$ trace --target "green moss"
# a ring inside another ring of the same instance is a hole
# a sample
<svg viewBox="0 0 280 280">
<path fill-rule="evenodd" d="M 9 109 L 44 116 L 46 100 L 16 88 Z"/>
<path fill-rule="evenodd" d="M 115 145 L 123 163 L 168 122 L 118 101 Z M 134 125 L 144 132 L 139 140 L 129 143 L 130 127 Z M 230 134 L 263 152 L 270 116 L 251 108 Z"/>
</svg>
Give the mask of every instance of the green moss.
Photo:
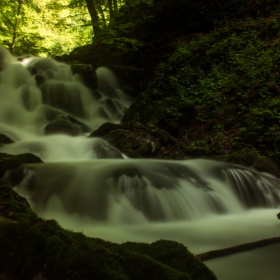
<svg viewBox="0 0 280 280">
<path fill-rule="evenodd" d="M 87 237 L 80 233 L 71 232 L 60 227 L 55 220 L 44 220 L 37 217 L 30 208 L 25 199 L 21 197 L 8 185 L 0 185 L 0 267 L 1 275 L 6 279 L 33 279 L 37 277 L 44 277 L 48 279 L 78 279 L 127 280 L 131 279 L 135 280 L 148 278 L 152 280 L 161 279 L 171 280 L 214 279 L 208 269 L 191 255 L 185 247 L 175 242 L 161 242 L 150 245 L 133 243 L 122 245 L 116 244 L 99 239 Z M 198 278 L 193 277 L 199 272 L 203 277 Z M 185 256 L 184 261 L 181 256 Z"/>
<path fill-rule="evenodd" d="M 262 154 L 269 156 L 267 152 L 272 151 L 273 158 L 279 162 L 280 132 L 280 102 L 279 95 L 280 81 L 279 77 L 280 51 L 279 31 L 280 25 L 280 5 L 257 17 L 253 17 L 246 8 L 242 17 L 218 21 L 214 31 L 194 34 L 179 38 L 169 45 L 169 52 L 162 58 L 156 70 L 154 77 L 149 83 L 145 91 L 139 96 L 134 105 L 127 113 L 125 120 L 136 120 L 145 123 L 156 121 L 158 126 L 166 130 L 178 138 L 184 137 L 186 145 L 194 145 L 198 148 L 205 148 L 205 135 L 209 136 L 208 144 L 212 154 L 225 154 L 247 147 L 254 148 Z M 160 119 L 155 118 L 155 108 L 161 108 L 164 113 L 164 118 Z"/>
<path fill-rule="evenodd" d="M 38 221 L 34 223 L 30 222 L 11 224 L 0 224 L 0 268 L 8 279 L 31 279 L 40 273 L 49 279 L 110 279 L 123 280 L 128 279 L 141 280 L 147 278 L 153 280 L 160 279 L 181 280 L 216 279 L 210 271 L 190 254 L 185 247 L 175 242 L 162 241 L 151 245 L 145 244 L 141 244 L 119 245 L 92 238 L 88 238 L 83 235 L 64 230 L 53 221 Z"/>
<path fill-rule="evenodd" d="M 19 221 L 23 221 L 27 220 L 34 221 L 38 219 L 37 215 L 32 211 L 27 201 L 16 193 L 9 185 L 0 185 L 0 215 L 3 217 L 7 217 L 10 219 Z"/>
<path fill-rule="evenodd" d="M 242 149 L 233 153 L 223 155 L 212 157 L 212 159 L 213 159 L 226 162 L 231 163 L 239 164 L 247 166 L 253 166 L 254 164 L 260 157 L 259 153 L 255 150 L 249 149 L 250 148 L 246 148 Z"/>
<path fill-rule="evenodd" d="M 17 155 L 11 155 L 3 153 L 0 153 L 0 178 L 2 178 L 7 170 L 12 170 L 22 166 L 23 164 L 30 163 L 42 163 L 41 159 L 38 157 L 34 155 L 29 153 Z"/>
<path fill-rule="evenodd" d="M 214 275 L 199 259 L 195 259 L 193 255 L 188 251 L 186 247 L 179 243 L 171 241 L 164 240 L 160 240 L 153 243 L 152 244 L 136 243 L 129 242 L 122 245 L 125 249 L 150 256 L 154 259 L 171 267 L 179 271 L 189 274 L 192 278 L 196 280 L 217 279 Z M 176 258 L 173 257 L 176 256 Z"/>
</svg>

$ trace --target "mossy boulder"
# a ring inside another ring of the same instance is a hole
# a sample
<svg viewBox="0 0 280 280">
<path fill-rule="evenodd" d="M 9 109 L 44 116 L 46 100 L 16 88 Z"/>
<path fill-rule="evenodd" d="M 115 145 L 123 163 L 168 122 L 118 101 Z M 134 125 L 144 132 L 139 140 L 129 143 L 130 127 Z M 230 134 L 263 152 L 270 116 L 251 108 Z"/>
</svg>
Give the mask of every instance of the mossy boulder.
<svg viewBox="0 0 280 280">
<path fill-rule="evenodd" d="M 183 159 L 187 158 L 180 145 L 169 133 L 152 124 L 148 124 L 144 125 L 136 122 L 131 122 L 120 124 L 115 124 L 107 122 L 99 127 L 98 129 L 90 134 L 90 137 L 100 137 L 105 140 L 118 149 L 123 153 L 132 158 L 166 158 Z"/>
<path fill-rule="evenodd" d="M 238 164 L 246 166 L 253 166 L 256 161 L 257 161 L 259 157 L 259 153 L 255 150 L 249 149 L 250 148 L 246 148 L 242 149 L 233 153 L 216 156 L 212 157 L 212 159 L 216 159 L 217 160 L 226 162 L 231 163 Z"/>
<path fill-rule="evenodd" d="M 205 265 L 197 259 L 181 244 L 173 241 L 160 240 L 150 244 L 138 243 L 128 242 L 121 245 L 128 250 L 131 251 L 147 255 L 158 261 L 174 268 L 182 272 L 190 274 L 193 279 L 198 280 L 215 279 L 214 274 L 209 273 L 209 271 Z M 176 256 L 176 258 L 173 257 Z"/>
<path fill-rule="evenodd" d="M 261 156 L 254 162 L 253 167 L 262 172 L 266 172 L 274 175 L 279 178 L 280 178 L 280 170 L 279 168 L 273 159 L 269 158 L 265 156 Z"/>
<path fill-rule="evenodd" d="M 10 185 L 7 185 L 2 182 L 0 182 L 0 215 L 2 218 L 2 222 L 6 220 L 7 219 L 15 221 L 28 221 L 26 220 L 34 221 L 38 219 L 37 215 L 32 211 L 27 200 L 19 195 L 14 191 Z"/>
<path fill-rule="evenodd" d="M 279 168 L 273 159 L 271 159 L 265 156 L 260 156 L 258 152 L 254 150 L 247 148 L 245 148 L 240 150 L 233 153 L 216 156 L 211 157 L 211 159 L 237 164 L 253 167 L 259 171 L 269 173 L 277 177 L 280 177 L 280 172 Z"/>
<path fill-rule="evenodd" d="M 0 153 L 0 177 L 1 179 L 4 175 L 6 171 L 10 170 L 14 170 L 20 167 L 25 164 L 30 163 L 42 163 L 42 160 L 38 157 L 30 153 L 21 154 L 19 155 L 11 155 L 4 153 Z"/>
<path fill-rule="evenodd" d="M 1 279 L 15 280 L 20 279 L 75 279 L 120 280 L 140 280 L 148 278 L 152 280 L 162 279 L 171 280 L 216 280 L 214 274 L 199 260 L 192 256 L 184 246 L 175 242 L 167 241 L 156 242 L 150 245 L 146 244 L 127 243 L 122 245 L 104 241 L 100 239 L 87 237 L 80 233 L 71 232 L 62 228 L 53 220 L 44 220 L 38 217 L 33 213 L 25 199 L 16 194 L 10 186 L 0 183 L 0 271 Z"/>
</svg>

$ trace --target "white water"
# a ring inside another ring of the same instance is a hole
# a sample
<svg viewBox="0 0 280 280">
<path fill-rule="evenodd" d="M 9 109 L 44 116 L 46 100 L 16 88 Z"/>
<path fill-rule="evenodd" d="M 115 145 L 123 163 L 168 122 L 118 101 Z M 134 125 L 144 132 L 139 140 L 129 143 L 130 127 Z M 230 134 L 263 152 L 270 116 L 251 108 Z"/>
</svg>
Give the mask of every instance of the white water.
<svg viewBox="0 0 280 280">
<path fill-rule="evenodd" d="M 46 163 L 41 165 L 27 165 L 25 180 L 15 189 L 27 198 L 33 208 L 41 217 L 57 219 L 62 226 L 93 236 L 117 242 L 133 241 L 150 242 L 160 239 L 172 239 L 183 243 L 195 254 L 280 235 L 280 224 L 275 215 L 279 212 L 280 191 L 278 179 L 243 167 L 203 160 L 187 161 L 133 160 L 127 158 L 101 139 L 87 138 L 81 124 L 85 125 L 92 131 L 105 121 L 118 122 L 130 100 L 121 92 L 113 75 L 105 68 L 98 69 L 99 85 L 99 93 L 94 93 L 79 82 L 79 78 L 72 75 L 69 66 L 46 59 L 32 58 L 19 63 L 4 50 L 0 48 L 0 69 L 5 68 L 0 74 L 0 133 L 9 137 L 16 143 L 0 146 L 0 152 L 15 154 L 30 152 L 37 155 Z M 274 254 L 275 258 L 280 258 L 272 245 L 265 249 L 257 250 L 207 262 L 222 280 L 240 279 L 255 280 L 261 275 L 266 275 L 264 279 L 275 280 L 280 268 L 265 256 Z M 62 133 L 45 135 L 46 127 L 54 121 L 68 122 L 75 119 L 73 126 L 75 137 Z M 257 264 L 261 257 L 261 265 Z"/>
</svg>

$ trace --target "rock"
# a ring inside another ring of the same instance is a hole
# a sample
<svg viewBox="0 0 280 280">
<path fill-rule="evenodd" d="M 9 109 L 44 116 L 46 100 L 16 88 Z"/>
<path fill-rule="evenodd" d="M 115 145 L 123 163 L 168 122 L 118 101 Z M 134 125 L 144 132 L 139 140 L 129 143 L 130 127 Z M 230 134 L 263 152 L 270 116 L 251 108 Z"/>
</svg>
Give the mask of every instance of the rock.
<svg viewBox="0 0 280 280">
<path fill-rule="evenodd" d="M 280 172 L 279 168 L 274 161 L 274 160 L 264 156 L 260 156 L 254 163 L 253 165 L 258 171 L 265 172 L 272 174 L 279 178 L 280 176 Z"/>
<path fill-rule="evenodd" d="M 215 156 L 210 157 L 211 159 L 228 162 L 229 163 L 240 164 L 246 166 L 253 167 L 257 170 L 261 172 L 266 172 L 271 174 L 279 178 L 280 176 L 280 172 L 279 168 L 273 159 L 269 158 L 265 156 L 259 156 L 258 151 L 247 148 L 244 148 L 244 149 L 237 151 L 233 153 L 223 155 Z"/>
<path fill-rule="evenodd" d="M 14 141 L 10 139 L 10 138 L 3 134 L 0 134 L 0 145 L 3 144 L 7 144 L 14 143 Z"/>
<path fill-rule="evenodd" d="M 73 117 L 69 116 L 57 116 L 56 119 L 49 123 L 45 128 L 45 134 L 47 135 L 56 134 L 60 134 L 60 133 L 69 135 L 73 136 L 77 136 L 80 132 L 81 133 L 89 132 L 89 128 L 84 124 L 79 121 Z"/>
<path fill-rule="evenodd" d="M 99 128 L 91 133 L 89 137 L 102 137 L 108 133 L 113 130 L 120 129 L 124 129 L 125 127 L 124 125 L 118 124 L 107 122 L 103 124 L 99 127 Z"/>
<path fill-rule="evenodd" d="M 10 170 L 14 170 L 20 167 L 24 164 L 31 163 L 42 163 L 42 160 L 38 157 L 34 155 L 29 153 L 17 155 L 11 155 L 3 153 L 0 153 L 0 177 L 1 179 L 4 175 L 6 171 Z"/>
<path fill-rule="evenodd" d="M 81 77 L 82 77 L 84 83 L 90 88 L 94 90 L 96 90 L 98 89 L 96 72 L 95 71 L 91 65 L 92 64 L 84 64 L 76 62 L 68 62 L 69 65 L 70 63 L 71 69 L 73 74 L 77 74 Z"/>
<path fill-rule="evenodd" d="M 40 87 L 42 94 L 43 99 L 43 103 L 51 106 L 55 108 L 60 109 L 74 116 L 83 118 L 85 115 L 84 108 L 81 96 L 81 92 L 79 87 L 77 84 L 73 84 L 65 83 L 61 81 L 57 81 L 53 79 L 50 79 L 43 83 Z"/>
<path fill-rule="evenodd" d="M 113 147 L 104 142 L 105 141 L 99 140 L 103 142 L 101 142 L 94 145 L 93 149 L 95 153 L 97 158 L 123 158 L 122 154 L 116 149 Z"/>
<path fill-rule="evenodd" d="M 133 158 L 145 158 L 149 157 L 154 158 L 168 158 L 181 159 L 186 158 L 186 156 L 175 139 L 167 132 L 151 124 L 145 125 L 135 122 L 119 124 L 115 124 L 107 122 L 99 127 L 98 129 L 91 133 L 89 137 L 100 137 L 108 142 L 126 155 Z"/>
<path fill-rule="evenodd" d="M 17 194 L 11 187 L 12 186 L 7 185 L 2 182 L 0 182 L 0 216 L 3 217 L 14 220 L 19 221 L 35 220 L 37 219 L 37 215 L 32 211 L 29 204 L 26 199 Z"/>
<path fill-rule="evenodd" d="M 280 219 L 280 213 L 277 214 L 278 219 Z"/>
<path fill-rule="evenodd" d="M 78 279 L 102 279 L 106 280 L 143 279 L 147 278 L 152 279 L 179 280 L 199 279 L 216 280 L 215 275 L 198 259 L 191 254 L 185 246 L 176 242 L 163 240 L 148 244 L 130 242 L 122 244 L 116 244 L 97 238 L 86 237 L 81 233 L 77 233 L 61 228 L 55 220 L 44 220 L 37 217 L 30 207 L 27 201 L 16 193 L 10 186 L 0 183 L 0 230 L 1 234 L 0 243 L 1 252 L 0 257 L 0 279 Z"/>
<path fill-rule="evenodd" d="M 247 148 L 245 148 L 229 154 L 225 154 L 217 156 L 211 157 L 211 159 L 222 161 L 230 163 L 239 164 L 246 166 L 253 166 L 255 162 L 259 159 L 259 155 L 257 151 Z"/>
<path fill-rule="evenodd" d="M 131 131 L 119 129 L 111 131 L 102 138 L 107 141 L 116 147 L 123 152 L 128 156 L 132 158 L 140 158 L 145 157 L 143 158 L 153 157 L 160 148 L 160 144 L 158 140 L 149 134 L 144 132 L 143 133 Z"/>
</svg>

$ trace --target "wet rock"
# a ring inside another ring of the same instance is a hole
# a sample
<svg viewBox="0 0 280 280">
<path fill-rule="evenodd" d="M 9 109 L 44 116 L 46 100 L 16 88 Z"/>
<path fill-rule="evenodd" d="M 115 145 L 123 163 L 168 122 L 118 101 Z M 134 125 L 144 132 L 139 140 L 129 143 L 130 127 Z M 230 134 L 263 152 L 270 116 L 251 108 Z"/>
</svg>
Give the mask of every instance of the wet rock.
<svg viewBox="0 0 280 280">
<path fill-rule="evenodd" d="M 84 124 L 79 121 L 73 117 L 69 116 L 58 116 L 58 117 L 47 125 L 46 125 L 45 129 L 45 133 L 46 135 L 57 134 L 66 134 L 72 136 L 76 136 L 80 133 L 84 133 L 89 131 L 89 128 Z"/>
<path fill-rule="evenodd" d="M 37 215 L 32 211 L 29 204 L 26 199 L 17 194 L 11 187 L 12 186 L 7 185 L 2 182 L 0 182 L 0 217 L 8 218 L 8 222 L 9 220 L 24 221 L 31 220 L 35 220 L 37 219 Z"/>
<path fill-rule="evenodd" d="M 9 138 L 9 137 L 4 134 L 0 134 L 0 145 L 3 144 L 7 144 L 14 143 L 14 141 Z"/>
<path fill-rule="evenodd" d="M 4 175 L 6 171 L 10 170 L 14 170 L 20 167 L 25 164 L 30 163 L 42 163 L 42 160 L 38 157 L 34 155 L 29 153 L 17 155 L 11 155 L 4 153 L 0 153 L 0 177 L 1 179 Z"/>
<path fill-rule="evenodd" d="M 84 64 L 76 62 L 71 62 L 67 63 L 70 64 L 71 68 L 73 74 L 77 74 L 81 77 L 82 77 L 84 83 L 90 88 L 95 90 L 98 88 L 97 81 L 97 77 L 95 71 L 91 65 L 89 64 Z"/>
<path fill-rule="evenodd" d="M 275 162 L 274 161 L 274 160 L 264 156 L 260 156 L 254 163 L 254 165 L 253 165 L 258 171 L 265 172 L 272 174 L 279 178 L 280 176 L 280 172 L 279 168 Z"/>
<path fill-rule="evenodd" d="M 118 130 L 120 129 L 109 132 L 102 138 L 115 146 L 120 150 L 124 152 L 128 156 L 134 158 L 146 157 L 150 157 L 154 156 L 160 147 L 159 141 L 149 134 L 142 132 L 142 133 L 125 130 Z"/>
<path fill-rule="evenodd" d="M 139 123 L 134 123 L 134 122 L 122 124 L 115 124 L 107 122 L 101 126 L 95 131 L 91 133 L 89 137 L 100 137 L 105 140 L 118 149 L 123 153 L 130 157 L 135 158 L 145 158 L 149 157 L 156 158 L 168 158 L 173 156 L 175 158 L 185 158 L 184 152 L 183 154 L 177 146 L 175 150 L 173 149 L 177 144 L 176 140 L 168 133 L 154 125 L 147 125 L 145 126 Z"/>
<path fill-rule="evenodd" d="M 211 157 L 211 159 L 213 159 L 230 163 L 239 164 L 247 166 L 253 166 L 256 161 L 258 160 L 259 156 L 258 152 L 254 150 L 247 148 L 245 148 L 229 154 L 225 154 L 217 156 Z"/>
<path fill-rule="evenodd" d="M 103 143 L 99 143 L 95 145 L 93 149 L 95 153 L 97 158 L 123 158 L 122 154 L 116 149 L 113 147 L 107 144 Z M 101 141 L 103 142 L 102 139 Z"/>
<path fill-rule="evenodd" d="M 265 156 L 260 156 L 256 150 L 254 150 L 247 148 L 245 148 L 238 151 L 228 154 L 210 157 L 211 159 L 237 164 L 241 164 L 241 165 L 253 167 L 259 171 L 269 173 L 279 178 L 280 176 L 280 172 L 279 168 L 273 159 L 269 158 Z"/>
<path fill-rule="evenodd" d="M 59 109 L 63 110 L 77 117 L 84 117 L 84 109 L 80 89 L 78 85 L 74 84 L 65 83 L 61 81 L 56 81 L 50 78 L 47 82 L 43 83 L 40 88 L 42 92 L 43 101 L 44 103 L 53 107 Z"/>
</svg>

